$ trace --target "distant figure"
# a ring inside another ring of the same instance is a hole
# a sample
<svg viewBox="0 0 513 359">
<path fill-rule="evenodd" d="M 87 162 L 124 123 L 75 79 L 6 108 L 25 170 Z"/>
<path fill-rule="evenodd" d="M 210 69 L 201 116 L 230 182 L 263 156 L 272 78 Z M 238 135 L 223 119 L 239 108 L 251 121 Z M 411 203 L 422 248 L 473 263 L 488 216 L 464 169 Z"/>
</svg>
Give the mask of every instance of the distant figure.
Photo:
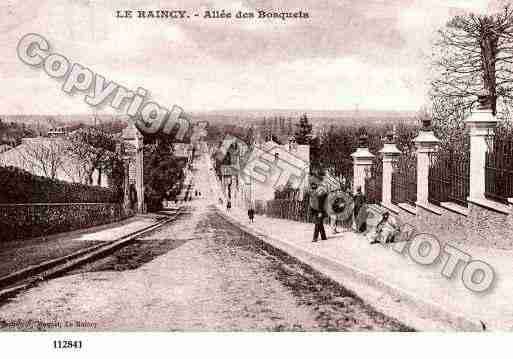
<svg viewBox="0 0 513 359">
<path fill-rule="evenodd" d="M 200 190 L 198 193 L 199 197 L 203 196 L 202 195 Z"/>
<path fill-rule="evenodd" d="M 231 202 L 232 201 L 228 200 L 227 205 L 227 210 L 229 211 L 231 208 Z"/>
<path fill-rule="evenodd" d="M 222 206 L 223 202 L 223 201 L 221 197 L 219 199 L 219 204 L 221 204 Z"/>
<path fill-rule="evenodd" d="M 196 189 L 195 191 L 195 195 L 197 198 L 198 194 L 198 191 Z"/>
<path fill-rule="evenodd" d="M 361 186 L 358 186 L 356 193 L 353 197 L 354 207 L 353 216 L 354 214 L 354 226 L 356 232 L 361 232 L 365 231 L 366 227 L 365 217 L 363 211 L 364 213 L 364 206 L 366 203 L 366 199 L 362 191 Z"/>
<path fill-rule="evenodd" d="M 251 223 L 254 223 L 254 219 L 255 211 L 251 206 L 248 210 L 248 216 Z"/>
</svg>

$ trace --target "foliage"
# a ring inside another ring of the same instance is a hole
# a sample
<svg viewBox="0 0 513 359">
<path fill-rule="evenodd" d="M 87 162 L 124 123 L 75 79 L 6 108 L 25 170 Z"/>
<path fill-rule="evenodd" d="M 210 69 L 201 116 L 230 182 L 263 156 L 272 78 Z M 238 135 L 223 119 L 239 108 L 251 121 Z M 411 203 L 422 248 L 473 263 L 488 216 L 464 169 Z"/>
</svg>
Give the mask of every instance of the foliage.
<svg viewBox="0 0 513 359">
<path fill-rule="evenodd" d="M 0 204 L 0 225 L 2 229 L 2 240 L 26 240 L 27 238 L 45 236 L 57 233 L 86 228 L 109 223 L 121 220 L 131 215 L 131 211 L 124 211 L 120 203 L 79 203 L 57 204 L 48 203 L 35 205 L 31 204 L 13 206 Z M 59 243 L 55 243 L 44 248 L 44 251 L 60 250 L 54 247 Z"/>
<path fill-rule="evenodd" d="M 393 128 L 388 124 L 377 124 L 363 128 L 353 125 L 330 126 L 329 130 L 323 132 L 317 152 L 313 152 L 314 158 L 311 159 L 313 173 L 318 169 L 322 169 L 327 170 L 328 174 L 342 182 L 342 179 L 351 180 L 353 175 L 353 163 L 350 155 L 355 151 L 358 145 L 359 137 L 363 134 L 367 135 L 369 151 L 375 155 L 382 149 L 386 133 Z M 400 150 L 404 153 L 410 153 L 414 151 L 413 139 L 418 134 L 418 126 L 412 118 L 412 123 L 398 123 L 395 127 L 395 142 Z"/>
<path fill-rule="evenodd" d="M 25 124 L 23 123 L 7 122 L 0 118 L 0 144 L 6 144 L 10 145 L 14 147 L 21 144 L 22 138 L 27 137 L 36 137 L 36 132 Z"/>
<path fill-rule="evenodd" d="M 145 194 L 147 200 L 148 210 L 159 210 L 162 199 L 171 199 L 178 191 L 185 177 L 184 169 L 186 165 L 185 159 L 179 159 L 174 156 L 172 152 L 172 144 L 168 142 L 160 142 L 146 145 L 144 151 L 144 174 Z"/>
<path fill-rule="evenodd" d="M 120 201 L 120 194 L 117 190 L 95 186 L 90 186 L 78 183 L 70 183 L 41 176 L 37 176 L 16 167 L 8 166 L 10 167 L 0 167 L 0 203 L 111 203 Z"/>
<path fill-rule="evenodd" d="M 310 124 L 308 118 L 306 114 L 304 114 L 300 117 L 298 125 L 296 123 L 297 129 L 297 133 L 296 131 L 295 136 L 296 142 L 300 145 L 306 145 L 310 144 L 310 141 L 312 137 L 312 124 Z"/>
<path fill-rule="evenodd" d="M 274 195 L 274 199 L 296 199 L 299 197 L 300 191 L 298 188 L 295 188 L 288 182 L 284 187 L 280 189 L 276 189 Z"/>
</svg>

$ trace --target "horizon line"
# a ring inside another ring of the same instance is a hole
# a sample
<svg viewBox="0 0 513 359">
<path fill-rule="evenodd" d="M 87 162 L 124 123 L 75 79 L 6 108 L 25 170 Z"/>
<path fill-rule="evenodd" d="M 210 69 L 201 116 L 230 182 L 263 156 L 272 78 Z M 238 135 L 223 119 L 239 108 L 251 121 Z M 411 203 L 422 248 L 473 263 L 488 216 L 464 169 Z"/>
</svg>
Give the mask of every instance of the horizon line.
<svg viewBox="0 0 513 359">
<path fill-rule="evenodd" d="M 298 112 L 302 113 L 315 112 L 336 112 L 359 113 L 367 112 L 396 113 L 415 113 L 420 110 L 395 110 L 375 109 L 359 108 L 358 110 L 352 109 L 298 109 L 276 108 L 269 109 L 263 108 L 244 109 L 232 108 L 224 108 L 222 109 L 198 109 L 184 110 L 185 113 L 197 113 L 220 112 L 274 112 Z M 72 112 L 68 113 L 1 113 L 0 116 L 72 116 L 76 115 L 83 116 L 105 116 L 124 117 L 129 116 L 125 113 L 98 113 L 94 114 L 90 113 L 83 113 Z"/>
</svg>

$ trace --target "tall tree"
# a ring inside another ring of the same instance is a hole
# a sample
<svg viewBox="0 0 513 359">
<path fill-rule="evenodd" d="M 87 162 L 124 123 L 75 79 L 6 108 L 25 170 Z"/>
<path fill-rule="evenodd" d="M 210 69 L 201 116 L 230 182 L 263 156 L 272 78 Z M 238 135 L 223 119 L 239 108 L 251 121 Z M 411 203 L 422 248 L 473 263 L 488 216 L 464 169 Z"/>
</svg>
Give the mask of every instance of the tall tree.
<svg viewBox="0 0 513 359">
<path fill-rule="evenodd" d="M 186 165 L 185 159 L 181 158 L 180 159 L 173 155 L 172 145 L 163 141 L 145 145 L 144 150 L 144 172 L 145 194 L 148 204 L 148 209 L 152 211 L 160 209 L 161 201 L 166 198 L 169 199 L 175 194 L 177 188 L 180 188 L 184 178 L 184 169 Z"/>
<path fill-rule="evenodd" d="M 478 94 L 485 93 L 494 113 L 503 116 L 507 116 L 509 106 L 513 103 L 513 12 L 510 7 L 506 6 L 498 13 L 490 15 L 478 15 L 470 13 L 452 18 L 443 29 L 439 31 L 439 37 L 434 46 L 434 69 L 431 95 L 433 102 L 433 117 L 437 122 L 452 121 L 462 121 L 458 117 L 468 112 L 477 98 Z"/>
</svg>

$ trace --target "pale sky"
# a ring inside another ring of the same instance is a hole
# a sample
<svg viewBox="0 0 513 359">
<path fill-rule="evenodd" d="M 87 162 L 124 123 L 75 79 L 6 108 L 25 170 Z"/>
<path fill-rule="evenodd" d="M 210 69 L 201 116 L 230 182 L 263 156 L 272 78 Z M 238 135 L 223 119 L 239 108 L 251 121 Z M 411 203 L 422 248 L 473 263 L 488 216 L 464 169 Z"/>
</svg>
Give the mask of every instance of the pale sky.
<svg viewBox="0 0 513 359">
<path fill-rule="evenodd" d="M 453 15 L 465 10 L 482 11 L 491 6 L 487 0 L 351 0 L 240 0 L 236 1 L 202 0 L 151 1 L 141 0 L 108 1 L 88 0 L 2 0 L 0 7 L 0 43 L 3 47 L 0 62 L 0 114 L 51 114 L 92 113 L 92 108 L 84 102 L 84 92 L 68 95 L 61 91 L 61 82 L 49 77 L 42 69 L 35 69 L 21 62 L 16 56 L 16 47 L 20 38 L 27 33 L 40 33 L 50 42 L 51 49 L 117 83 L 134 90 L 141 86 L 150 91 L 152 100 L 170 108 L 175 104 L 187 111 L 232 109 L 297 109 L 340 110 L 356 108 L 375 110 L 416 110 L 424 104 L 427 91 L 427 59 L 433 34 Z M 181 9 L 202 14 L 205 9 L 225 9 L 233 12 L 280 9 L 287 11 L 301 10 L 309 13 L 309 19 L 270 20 L 206 19 L 192 16 L 188 19 L 120 19 L 115 17 L 115 10 Z"/>
</svg>

